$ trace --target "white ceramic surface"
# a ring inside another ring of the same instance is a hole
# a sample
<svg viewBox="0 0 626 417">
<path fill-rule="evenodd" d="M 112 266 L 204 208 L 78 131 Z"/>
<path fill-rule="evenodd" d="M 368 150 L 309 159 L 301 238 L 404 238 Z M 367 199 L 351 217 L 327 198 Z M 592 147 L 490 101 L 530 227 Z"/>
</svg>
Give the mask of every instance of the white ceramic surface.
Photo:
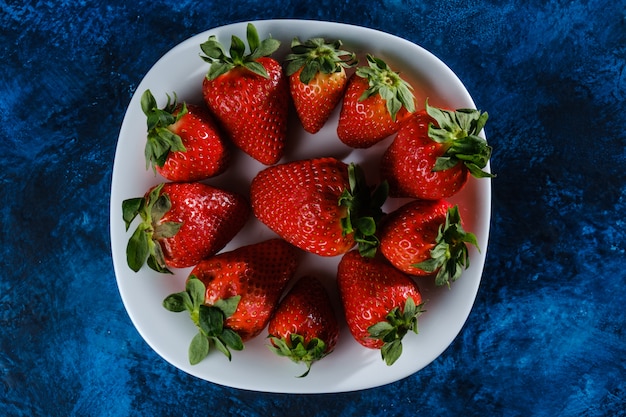
<svg viewBox="0 0 626 417">
<path fill-rule="evenodd" d="M 162 307 L 162 300 L 171 293 L 181 291 L 190 269 L 176 270 L 174 275 L 161 275 L 145 267 L 136 274 L 126 266 L 125 247 L 130 234 L 125 231 L 121 211 L 121 203 L 124 199 L 141 196 L 151 186 L 164 180 L 145 168 L 143 152 L 146 134 L 146 121 L 140 107 L 140 95 L 149 88 L 162 106 L 168 93 L 176 92 L 179 98 L 191 102 L 201 102 L 201 81 L 209 66 L 199 58 L 201 44 L 212 34 L 229 47 L 232 33 L 245 40 L 246 23 L 238 23 L 209 30 L 194 36 L 175 47 L 161 58 L 142 80 L 130 102 L 120 132 L 113 172 L 111 192 L 111 240 L 113 261 L 120 293 L 131 320 L 147 343 L 166 361 L 192 375 L 217 384 L 249 390 L 288 393 L 323 393 L 359 390 L 394 382 L 417 372 L 441 355 L 461 330 L 472 308 L 480 283 L 487 247 L 490 219 L 491 187 L 489 179 L 476 180 L 472 178 L 462 192 L 451 200 L 459 203 L 466 230 L 475 232 L 482 252 L 470 247 L 471 267 L 450 287 L 437 288 L 425 281 L 419 281 L 428 310 L 419 318 L 419 335 L 411 333 L 404 338 L 404 353 L 393 366 L 385 366 L 378 351 L 366 349 L 354 341 L 344 323 L 334 280 L 339 259 L 307 255 L 300 267 L 297 276 L 309 273 L 317 274 L 327 285 L 342 323 L 338 345 L 333 353 L 315 364 L 307 378 L 297 378 L 305 368 L 270 352 L 264 334 L 247 343 L 243 352 L 233 352 L 232 362 L 215 349 L 200 364 L 192 366 L 188 363 L 187 348 L 196 330 L 186 313 L 171 313 Z M 418 97 L 428 97 L 431 105 L 451 108 L 474 107 L 472 98 L 455 74 L 442 62 L 426 50 L 406 40 L 367 28 L 327 22 L 291 20 L 253 21 L 262 39 L 269 35 L 282 41 L 281 49 L 272 56 L 279 59 L 287 53 L 292 37 L 297 36 L 303 41 L 311 37 L 342 40 L 346 49 L 354 50 L 362 60 L 367 52 L 380 57 L 412 83 Z M 365 168 L 371 181 L 377 180 L 377 163 L 390 138 L 367 150 L 353 150 L 343 145 L 336 136 L 337 110 L 324 128 L 314 136 L 304 132 L 296 119 L 290 123 L 290 143 L 287 154 L 281 162 L 317 156 L 336 156 L 347 162 L 358 162 Z M 247 194 L 249 181 L 264 166 L 238 151 L 229 172 L 206 182 Z M 275 236 L 265 226 L 252 218 L 224 251 Z M 388 212 L 399 205 L 401 201 L 390 200 L 385 207 Z"/>
</svg>

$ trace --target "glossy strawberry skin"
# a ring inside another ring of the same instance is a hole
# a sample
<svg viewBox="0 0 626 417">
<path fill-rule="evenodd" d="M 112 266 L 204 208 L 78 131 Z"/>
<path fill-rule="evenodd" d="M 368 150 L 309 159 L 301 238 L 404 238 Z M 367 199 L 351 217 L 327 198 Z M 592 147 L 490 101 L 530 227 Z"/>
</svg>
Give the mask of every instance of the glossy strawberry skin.
<svg viewBox="0 0 626 417">
<path fill-rule="evenodd" d="M 258 161 L 266 165 L 272 165 L 282 158 L 286 141 L 288 111 L 289 105 L 289 86 L 280 64 L 271 57 L 261 57 L 256 60 L 266 69 L 269 78 L 264 78 L 242 67 L 236 67 L 212 80 L 205 77 L 202 88 L 204 100 L 210 109 L 216 116 L 235 145 Z"/>
<path fill-rule="evenodd" d="M 333 158 L 321 158 L 312 160 L 298 161 L 269 167 L 257 174 L 251 183 L 250 197 L 253 211 L 257 218 L 280 236 L 300 249 L 323 256 L 334 256 L 346 252 L 356 244 L 352 234 L 344 235 L 340 219 L 346 215 L 346 209 L 338 206 L 339 197 L 349 185 L 347 164 Z"/>
<path fill-rule="evenodd" d="M 370 147 L 398 130 L 402 121 L 408 113 L 402 108 L 394 122 L 386 109 L 385 101 L 378 95 L 371 96 L 363 101 L 358 101 L 368 87 L 368 81 L 354 74 L 350 77 L 344 97 L 337 129 L 337 133 L 340 140 L 347 145 L 354 148 L 366 148 Z"/>
<path fill-rule="evenodd" d="M 216 176 L 224 172 L 227 168 L 230 161 L 230 150 L 211 114 L 204 106 L 187 104 L 187 113 L 168 128 L 175 134 L 179 135 L 187 151 L 170 152 L 163 166 L 156 166 L 157 172 L 170 181 L 181 182 L 193 182 Z M 181 108 L 180 104 L 174 114 L 178 114 Z"/>
<path fill-rule="evenodd" d="M 324 354 L 332 351 L 336 345 L 339 334 L 338 321 L 332 306 L 329 295 L 319 279 L 309 276 L 304 276 L 299 280 L 284 298 L 269 323 L 268 332 L 270 336 L 289 340 L 292 334 L 297 334 L 303 337 L 305 346 L 314 338 L 318 338 L 325 342 L 326 347 Z"/>
<path fill-rule="evenodd" d="M 167 194 L 171 202 L 171 209 L 163 215 L 160 223 L 172 222 L 181 223 L 181 227 L 173 237 L 165 238 L 159 240 L 165 259 L 166 264 L 171 267 L 180 268 L 194 266 L 202 260 L 218 252 L 239 232 L 249 217 L 250 211 L 248 202 L 240 195 L 201 183 L 166 183 L 161 190 L 161 194 Z"/>
<path fill-rule="evenodd" d="M 347 84 L 347 76 L 345 71 L 342 67 L 340 71 L 329 74 L 319 73 L 307 84 L 303 83 L 300 79 L 302 68 L 289 77 L 290 92 L 296 111 L 305 131 L 312 133 L 317 133 L 324 125 L 334 110 L 341 100 Z"/>
<path fill-rule="evenodd" d="M 241 247 L 229 252 L 220 253 L 199 263 L 190 274 L 202 281 L 206 288 L 205 305 L 212 305 L 219 300 L 223 300 L 236 296 L 241 296 L 237 309 L 232 316 L 226 318 L 224 325 L 238 333 L 244 342 L 258 335 L 267 325 L 287 284 L 295 274 L 299 261 L 300 251 L 280 238 L 265 241 Z"/>
<path fill-rule="evenodd" d="M 381 159 L 380 169 L 382 178 L 387 180 L 389 184 L 390 195 L 394 197 L 403 197 L 436 200 L 447 198 L 453 196 L 463 188 L 469 178 L 470 172 L 463 164 L 441 171 L 432 171 L 438 158 L 444 155 L 446 148 L 443 144 L 434 141 L 428 136 L 429 124 L 436 122 L 424 110 L 420 110 L 403 125 Z"/>
<path fill-rule="evenodd" d="M 367 348 L 379 349 L 385 344 L 382 340 L 371 338 L 369 328 L 377 323 L 385 321 L 387 314 L 396 308 L 403 308 L 407 299 L 411 297 L 416 305 L 421 304 L 422 300 L 419 288 L 411 278 L 391 265 L 383 257 L 364 258 L 355 251 L 344 254 L 338 266 L 337 282 L 347 324 L 352 335 L 356 341 Z"/>
<path fill-rule="evenodd" d="M 380 251 L 394 266 L 405 273 L 417 276 L 428 276 L 433 274 L 415 266 L 431 257 L 430 252 L 435 246 L 439 228 L 445 223 L 447 211 L 452 205 L 444 200 L 415 200 L 405 204 L 387 216 L 381 226 L 379 238 L 381 242 Z"/>
</svg>

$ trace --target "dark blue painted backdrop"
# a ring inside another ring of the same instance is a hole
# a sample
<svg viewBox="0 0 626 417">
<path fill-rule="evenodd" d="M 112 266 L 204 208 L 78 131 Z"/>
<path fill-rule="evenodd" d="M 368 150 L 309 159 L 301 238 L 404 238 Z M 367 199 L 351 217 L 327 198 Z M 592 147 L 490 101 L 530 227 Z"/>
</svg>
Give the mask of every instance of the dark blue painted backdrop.
<svg viewBox="0 0 626 417">
<path fill-rule="evenodd" d="M 503 415 L 590 416 L 623 415 L 626 403 L 625 264 L 626 162 L 626 5 L 624 1 L 592 0 L 315 1 L 124 1 L 4 1 L 0 1 L 0 183 L 2 199 L 0 206 L 0 416 L 81 416 L 168 415 L 308 416 Z M 487 133 L 495 149 L 491 167 L 499 176 L 494 182 L 492 233 L 484 277 L 474 309 L 461 335 L 439 359 L 415 375 L 388 386 L 360 392 L 323 396 L 296 396 L 250 393 L 218 386 L 195 379 L 168 365 L 145 344 L 130 322 L 117 291 L 110 255 L 108 217 L 111 168 L 118 132 L 128 100 L 145 73 L 163 53 L 195 33 L 227 23 L 281 17 L 323 19 L 360 24 L 396 34 L 426 47 L 450 66 L 467 86 L 479 108 L 491 113 Z"/>
</svg>

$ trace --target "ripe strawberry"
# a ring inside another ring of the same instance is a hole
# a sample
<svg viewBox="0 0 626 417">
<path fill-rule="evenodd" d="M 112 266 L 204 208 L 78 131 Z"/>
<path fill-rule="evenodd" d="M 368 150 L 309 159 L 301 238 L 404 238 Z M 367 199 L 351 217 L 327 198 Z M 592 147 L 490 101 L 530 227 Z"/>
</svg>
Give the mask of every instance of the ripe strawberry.
<svg viewBox="0 0 626 417">
<path fill-rule="evenodd" d="M 269 167 L 259 172 L 251 184 L 250 197 L 253 211 L 257 218 L 284 239 L 299 248 L 309 252 L 323 256 L 335 256 L 346 252 L 358 243 L 362 253 L 371 255 L 376 249 L 378 241 L 375 235 L 377 222 L 383 214 L 380 208 L 387 197 L 386 186 L 379 186 L 373 192 L 367 185 L 360 169 L 354 164 L 348 165 L 336 158 L 320 158 L 290 162 Z"/>
<path fill-rule="evenodd" d="M 343 143 L 354 148 L 368 148 L 397 131 L 404 120 L 415 111 L 415 100 L 410 84 L 404 80 L 380 59 L 368 54 L 367 59 L 369 66 L 359 68 L 349 79 L 340 114 L 337 130 L 338 136 Z"/>
<path fill-rule="evenodd" d="M 203 82 L 203 97 L 210 110 L 214 113 L 236 146 L 263 164 L 271 165 L 277 162 L 283 155 L 286 142 L 287 121 L 289 106 L 289 90 L 287 78 L 283 73 L 280 63 L 269 56 L 279 47 L 280 41 L 270 38 L 260 41 L 255 27 L 249 23 L 247 31 L 247 38 L 251 53 L 245 55 L 245 45 L 241 39 L 233 35 L 229 57 L 214 35 L 200 46 L 204 54 L 201 58 L 211 64 L 210 68 Z"/>
<path fill-rule="evenodd" d="M 478 136 L 487 121 L 488 114 L 473 109 L 460 109 L 455 112 L 431 107 L 426 102 L 426 109 L 418 112 L 403 125 L 381 159 L 381 176 L 389 182 L 390 194 L 395 197 L 406 197 L 435 200 L 449 197 L 460 191 L 467 181 L 470 174 L 477 178 L 493 177 L 493 175 L 482 170 L 487 164 L 491 155 L 491 148 L 484 139 Z"/>
<path fill-rule="evenodd" d="M 287 64 L 286 71 L 289 78 L 290 92 L 296 111 L 304 129 L 308 132 L 315 133 L 321 129 L 328 119 L 335 108 L 341 100 L 347 83 L 347 77 L 345 69 L 356 65 L 355 54 L 347 51 L 341 50 L 342 42 L 338 40 L 328 44 L 323 38 L 313 38 L 301 43 L 296 37 L 291 44 L 292 53 L 286 57 Z"/>
<path fill-rule="evenodd" d="M 333 351 L 339 335 L 339 328 L 337 319 L 328 294 L 321 282 L 316 277 L 306 276 L 299 280 L 280 303 L 269 323 L 268 330 L 271 343 L 270 349 L 280 356 L 285 356 L 297 363 L 304 362 L 308 369 L 301 377 L 307 376 L 313 362 L 321 359 Z"/>
<path fill-rule="evenodd" d="M 417 318 L 422 312 L 422 298 L 418 287 L 412 279 L 388 263 L 383 257 L 364 258 L 354 250 L 345 254 L 340 261 L 338 267 L 337 281 L 346 319 L 350 332 L 356 341 L 367 348 L 380 349 L 382 357 L 388 365 L 392 365 L 402 354 L 402 340 L 408 331 L 418 332 Z"/>
<path fill-rule="evenodd" d="M 389 214 L 381 225 L 380 234 L 380 252 L 397 268 L 406 273 L 419 276 L 431 275 L 436 274 L 435 281 L 437 285 L 448 284 L 461 276 L 463 269 L 469 267 L 469 257 L 467 243 L 478 246 L 475 235 L 464 230 L 461 224 L 461 218 L 457 206 L 453 206 L 444 200 L 433 201 L 425 200 L 412 200 Z"/>
<path fill-rule="evenodd" d="M 127 244 L 127 261 L 130 268 L 136 272 L 147 262 L 149 267 L 157 272 L 171 273 L 168 267 L 180 268 L 194 266 L 203 259 L 218 252 L 238 233 L 249 217 L 250 209 L 246 200 L 240 195 L 200 183 L 164 183 L 150 189 L 144 197 L 128 199 L 122 202 L 123 218 L 127 229 L 138 214 L 142 220 Z"/>
<path fill-rule="evenodd" d="M 146 169 L 150 166 L 157 172 L 170 181 L 185 182 L 193 182 L 216 176 L 224 172 L 228 165 L 230 157 L 230 152 L 218 129 L 211 115 L 205 107 L 193 104 L 177 103 L 176 94 L 172 103 L 168 94 L 168 101 L 164 109 L 159 108 L 155 99 L 150 90 L 146 90 L 143 94 L 141 100 L 141 107 L 147 118 L 147 140 L 145 148 Z"/>
<path fill-rule="evenodd" d="M 173 312 L 189 311 L 191 318 L 200 330 L 189 345 L 189 363 L 196 364 L 209 354 L 210 341 L 231 360 L 230 348 L 241 351 L 245 342 L 258 335 L 267 325 L 287 284 L 295 274 L 299 261 L 299 250 L 280 239 L 270 239 L 216 255 L 199 263 L 191 272 L 184 292 L 172 294 L 163 301 L 164 307 Z"/>
</svg>

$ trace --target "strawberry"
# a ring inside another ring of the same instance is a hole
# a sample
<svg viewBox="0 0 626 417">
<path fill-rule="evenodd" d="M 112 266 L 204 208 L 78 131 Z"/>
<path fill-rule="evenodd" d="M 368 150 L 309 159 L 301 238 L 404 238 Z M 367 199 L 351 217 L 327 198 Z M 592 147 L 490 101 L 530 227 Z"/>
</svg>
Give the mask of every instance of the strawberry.
<svg viewBox="0 0 626 417">
<path fill-rule="evenodd" d="M 484 139 L 478 136 L 487 121 L 488 115 L 477 110 L 463 109 L 452 111 L 431 107 L 426 102 L 426 109 L 418 112 L 404 124 L 382 157 L 380 166 L 381 176 L 389 182 L 390 194 L 395 197 L 406 197 L 436 200 L 450 197 L 460 191 L 466 183 L 470 174 L 477 178 L 494 177 L 490 173 L 483 171 L 491 157 L 491 148 Z"/>
<path fill-rule="evenodd" d="M 291 47 L 292 53 L 286 56 L 286 73 L 289 78 L 290 92 L 297 114 L 306 132 L 314 133 L 318 132 L 326 122 L 335 108 L 341 100 L 347 83 L 347 77 L 345 69 L 356 65 L 355 53 L 341 50 L 342 42 L 338 40 L 331 43 L 326 41 L 322 38 L 313 38 L 301 43 L 296 37 L 292 42 Z"/>
<path fill-rule="evenodd" d="M 431 275 L 435 274 L 435 281 L 437 285 L 448 284 L 461 276 L 463 269 L 469 267 L 468 243 L 478 247 L 476 236 L 464 230 L 461 224 L 461 218 L 457 206 L 453 206 L 444 200 L 433 201 L 425 200 L 414 200 L 405 204 L 388 215 L 382 223 L 380 230 L 380 252 L 397 268 L 409 274 L 420 276 Z"/>
<path fill-rule="evenodd" d="M 123 216 L 127 231 L 138 214 L 142 221 L 137 227 L 127 245 L 127 264 L 136 273 L 146 262 L 151 269 L 163 273 L 171 273 L 168 267 L 180 268 L 194 266 L 203 259 L 218 252 L 239 232 L 249 217 L 250 209 L 246 200 L 240 195 L 200 183 L 164 183 L 150 189 L 143 197 L 124 200 L 122 204 Z"/>
<path fill-rule="evenodd" d="M 191 272 L 188 278 L 185 291 L 169 295 L 163 302 L 165 308 L 174 312 L 189 311 L 192 321 L 199 327 L 199 333 L 193 338 L 189 348 L 190 363 L 196 364 L 206 357 L 212 341 L 215 347 L 231 359 L 230 349 L 242 350 L 245 342 L 258 335 L 267 325 L 279 302 L 280 297 L 286 286 L 295 274 L 299 261 L 299 250 L 280 239 L 272 239 L 240 247 L 234 250 L 216 255 L 200 262 Z"/>
<path fill-rule="evenodd" d="M 358 243 L 360 251 L 364 254 L 375 252 L 378 241 L 375 235 L 377 222 L 383 215 L 381 207 L 387 196 L 386 187 L 380 186 L 373 190 L 367 186 L 364 176 L 359 167 L 353 164 L 348 165 L 337 159 L 329 157 L 289 162 L 269 167 L 259 172 L 252 181 L 250 192 L 252 209 L 257 218 L 280 236 L 300 249 L 322 256 L 335 256 L 346 252 Z"/>
<path fill-rule="evenodd" d="M 313 362 L 321 359 L 333 351 L 339 335 L 339 328 L 337 319 L 328 294 L 321 282 L 316 277 L 306 276 L 299 280 L 280 303 L 269 323 L 268 328 L 269 337 L 271 342 L 270 349 L 280 356 L 285 356 L 297 363 L 303 362 L 307 367 L 306 371 L 301 377 L 307 376 Z"/>
<path fill-rule="evenodd" d="M 402 340 L 408 331 L 418 332 L 417 318 L 422 312 L 422 297 L 419 289 L 411 278 L 391 265 L 382 257 L 364 258 L 356 250 L 344 254 L 338 265 L 337 282 L 346 320 L 350 331 L 356 341 L 367 348 L 380 349 L 382 358 L 388 365 L 392 365 L 402 354 Z"/>
<path fill-rule="evenodd" d="M 209 111 L 203 106 L 183 103 L 178 105 L 175 94 L 173 102 L 169 96 L 165 108 L 159 108 L 155 99 L 150 90 L 146 90 L 143 94 L 141 100 L 141 107 L 147 118 L 147 139 L 145 148 L 146 170 L 150 165 L 157 172 L 170 181 L 185 182 L 197 181 L 216 176 L 224 172 L 229 164 L 230 152 Z"/>
<path fill-rule="evenodd" d="M 415 111 L 415 101 L 411 85 L 394 72 L 384 61 L 367 54 L 368 67 L 361 67 L 350 77 L 344 97 L 337 129 L 338 136 L 343 143 L 354 148 L 368 148 L 397 131 L 404 120 Z"/>
<path fill-rule="evenodd" d="M 233 35 L 229 57 L 214 35 L 200 46 L 204 54 L 200 57 L 212 65 L 203 81 L 202 91 L 205 102 L 221 123 L 235 145 L 261 163 L 271 165 L 277 162 L 283 155 L 286 142 L 287 122 L 289 107 L 289 88 L 287 79 L 279 62 L 269 56 L 279 47 L 280 41 L 270 38 L 260 41 L 255 27 L 250 23 L 247 29 L 247 40 L 251 52 L 245 55 L 245 43 L 240 39 Z"/>
</svg>

